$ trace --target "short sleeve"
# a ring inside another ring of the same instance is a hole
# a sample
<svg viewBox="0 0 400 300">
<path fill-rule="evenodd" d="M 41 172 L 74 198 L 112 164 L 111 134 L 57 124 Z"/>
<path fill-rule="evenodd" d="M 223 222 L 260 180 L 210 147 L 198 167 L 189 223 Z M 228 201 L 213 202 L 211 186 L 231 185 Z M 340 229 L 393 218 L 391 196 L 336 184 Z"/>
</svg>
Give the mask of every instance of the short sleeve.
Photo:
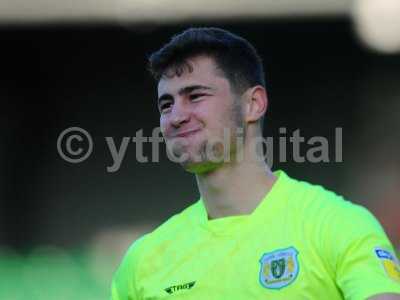
<svg viewBox="0 0 400 300">
<path fill-rule="evenodd" d="M 335 272 L 336 283 L 341 291 L 345 299 L 357 300 L 366 299 L 377 294 L 390 293 L 400 293 L 400 268 L 392 246 L 382 227 L 376 219 L 366 208 L 345 201 L 345 205 L 332 214 L 327 225 L 329 229 L 326 238 L 326 245 L 330 248 L 326 250 L 330 255 L 330 262 Z"/>
<path fill-rule="evenodd" d="M 136 287 L 136 278 L 135 276 L 137 271 L 139 259 L 139 252 L 144 236 L 143 236 L 132 244 L 125 255 L 120 265 L 115 273 L 113 277 L 111 291 L 111 300 L 140 300 Z"/>
</svg>

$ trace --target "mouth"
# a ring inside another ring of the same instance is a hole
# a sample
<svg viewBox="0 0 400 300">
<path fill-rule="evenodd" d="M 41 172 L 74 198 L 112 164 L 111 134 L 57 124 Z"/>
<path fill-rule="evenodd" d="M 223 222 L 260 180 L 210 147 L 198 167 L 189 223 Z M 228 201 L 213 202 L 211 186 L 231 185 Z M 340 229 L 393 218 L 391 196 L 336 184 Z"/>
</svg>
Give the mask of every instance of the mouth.
<svg viewBox="0 0 400 300">
<path fill-rule="evenodd" d="M 194 130 L 189 130 L 181 132 L 179 132 L 176 134 L 172 136 L 172 138 L 181 137 L 187 137 L 193 135 L 199 131 L 201 130 L 199 129 L 192 129 Z"/>
</svg>

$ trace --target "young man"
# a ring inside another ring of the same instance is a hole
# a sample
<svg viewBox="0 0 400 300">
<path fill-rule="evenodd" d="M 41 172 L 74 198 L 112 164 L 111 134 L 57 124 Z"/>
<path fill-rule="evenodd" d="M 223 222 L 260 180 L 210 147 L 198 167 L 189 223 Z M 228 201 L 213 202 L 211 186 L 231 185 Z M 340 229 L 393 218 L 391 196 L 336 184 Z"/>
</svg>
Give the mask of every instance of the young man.
<svg viewBox="0 0 400 300">
<path fill-rule="evenodd" d="M 262 135 L 262 120 L 268 104 L 262 64 L 254 48 L 244 39 L 226 31 L 214 28 L 193 28 L 173 37 L 171 41 L 150 57 L 150 68 L 158 83 L 158 101 L 161 129 L 170 153 L 186 170 L 195 174 L 201 198 L 196 203 L 171 218 L 155 230 L 136 241 L 129 249 L 113 280 L 112 300 L 161 299 L 365 299 L 400 299 L 400 271 L 392 246 L 378 222 L 366 209 L 351 203 L 324 188 L 292 179 L 282 171 L 272 173 L 262 158 L 262 146 L 259 142 Z"/>
</svg>

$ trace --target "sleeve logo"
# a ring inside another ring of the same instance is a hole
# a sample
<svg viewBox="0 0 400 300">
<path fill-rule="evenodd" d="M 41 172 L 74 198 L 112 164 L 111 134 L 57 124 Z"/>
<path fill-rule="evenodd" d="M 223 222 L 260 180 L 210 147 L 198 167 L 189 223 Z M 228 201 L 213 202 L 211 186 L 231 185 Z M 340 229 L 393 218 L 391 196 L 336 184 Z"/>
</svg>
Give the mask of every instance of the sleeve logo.
<svg viewBox="0 0 400 300">
<path fill-rule="evenodd" d="M 383 268 L 384 268 L 387 275 L 392 279 L 396 281 L 400 282 L 400 265 L 398 259 L 390 252 L 381 248 L 375 248 L 375 253 L 377 257 L 381 260 Z"/>
<path fill-rule="evenodd" d="M 263 254 L 259 262 L 261 263 L 259 275 L 259 280 L 262 286 L 269 289 L 280 289 L 287 286 L 293 282 L 296 278 L 298 274 L 299 270 L 299 266 L 297 257 L 298 251 L 293 247 L 289 247 L 289 248 L 277 250 Z"/>
</svg>

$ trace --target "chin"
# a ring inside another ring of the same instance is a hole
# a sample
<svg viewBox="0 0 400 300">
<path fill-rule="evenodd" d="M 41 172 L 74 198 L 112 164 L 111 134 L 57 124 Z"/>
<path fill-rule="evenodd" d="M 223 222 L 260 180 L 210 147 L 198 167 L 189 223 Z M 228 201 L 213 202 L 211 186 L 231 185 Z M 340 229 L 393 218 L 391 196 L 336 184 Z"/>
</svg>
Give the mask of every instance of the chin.
<svg viewBox="0 0 400 300">
<path fill-rule="evenodd" d="M 181 164 L 182 166 L 187 172 L 200 175 L 202 174 L 206 174 L 214 171 L 220 167 L 223 163 L 224 162 L 213 162 L 209 161 L 199 162 L 193 162 L 189 160 L 182 163 Z"/>
</svg>

